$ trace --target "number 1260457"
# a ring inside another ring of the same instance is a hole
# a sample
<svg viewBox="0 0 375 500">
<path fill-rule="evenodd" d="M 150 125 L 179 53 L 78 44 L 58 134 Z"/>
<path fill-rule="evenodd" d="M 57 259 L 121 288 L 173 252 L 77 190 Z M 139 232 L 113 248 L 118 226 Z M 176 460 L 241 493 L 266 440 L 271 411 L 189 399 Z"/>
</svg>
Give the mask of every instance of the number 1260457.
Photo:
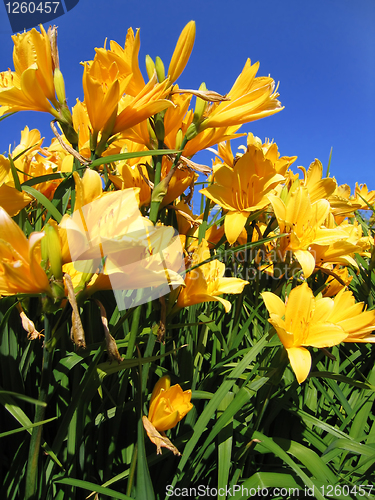
<svg viewBox="0 0 375 500">
<path fill-rule="evenodd" d="M 43 13 L 47 14 L 52 13 L 56 13 L 57 10 L 61 2 L 48 2 L 50 1 L 42 2 L 14 2 L 9 2 L 5 4 L 7 9 L 8 14 L 24 14 Z"/>
</svg>

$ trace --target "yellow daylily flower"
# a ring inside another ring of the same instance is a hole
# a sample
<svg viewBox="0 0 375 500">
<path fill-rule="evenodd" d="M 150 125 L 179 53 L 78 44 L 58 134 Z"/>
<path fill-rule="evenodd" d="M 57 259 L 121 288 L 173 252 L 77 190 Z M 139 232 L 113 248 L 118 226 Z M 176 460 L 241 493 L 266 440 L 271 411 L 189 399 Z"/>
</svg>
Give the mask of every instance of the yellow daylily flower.
<svg viewBox="0 0 375 500">
<path fill-rule="evenodd" d="M 328 269 L 333 274 L 330 274 L 326 282 L 326 286 L 322 292 L 323 296 L 328 297 L 333 297 L 338 294 L 338 292 L 345 288 L 349 285 L 353 278 L 353 276 L 350 276 L 347 267 L 340 268 L 338 265 L 334 267 L 325 265 L 324 264 L 323 269 Z M 340 283 L 336 277 L 342 281 Z"/>
<path fill-rule="evenodd" d="M 190 21 L 184 28 L 180 35 L 178 40 L 173 54 L 170 63 L 167 74 L 171 82 L 175 82 L 183 71 L 190 57 L 193 47 L 195 38 L 196 28 L 194 21 Z"/>
<path fill-rule="evenodd" d="M 355 211 L 361 208 L 363 204 L 363 200 L 359 199 L 359 200 L 352 196 L 351 195 L 351 189 L 347 184 L 336 186 L 336 189 L 328 199 L 330 203 L 332 213 L 337 223 L 341 223 L 345 217 L 352 217 Z"/>
<path fill-rule="evenodd" d="M 362 184 L 358 186 L 358 183 L 356 183 L 355 192 L 355 198 L 358 203 L 362 203 L 361 209 L 367 210 L 369 209 L 368 205 L 374 205 L 375 201 L 375 190 L 369 191 L 366 184 Z"/>
<path fill-rule="evenodd" d="M 132 28 L 129 28 L 126 37 L 124 48 L 114 41 L 110 41 L 110 49 L 102 48 L 95 48 L 96 54 L 94 59 L 99 63 L 104 75 L 110 75 L 116 69 L 119 82 L 121 96 L 125 91 L 130 95 L 135 96 L 143 90 L 145 83 L 141 72 L 139 68 L 138 57 L 140 46 L 140 30 L 136 29 L 136 36 Z"/>
<path fill-rule="evenodd" d="M 352 292 L 342 289 L 334 299 L 327 297 L 315 297 L 305 281 L 303 284 L 292 289 L 285 304 L 277 295 L 270 292 L 263 292 L 262 296 L 270 316 L 269 322 L 273 325 L 288 354 L 291 365 L 299 383 L 303 382 L 307 377 L 311 368 L 311 355 L 305 347 L 309 346 L 319 348 L 331 347 L 342 342 L 375 342 L 375 337 L 368 334 L 375 329 L 375 310 L 369 311 L 363 311 L 364 303 L 356 303 Z"/>
<path fill-rule="evenodd" d="M 4 209 L 0 207 L 0 295 L 13 295 L 19 293 L 33 294 L 44 293 L 51 294 L 51 290 L 48 278 L 45 272 L 40 265 L 41 259 L 40 247 L 39 242 L 44 236 L 43 232 L 32 232 L 28 240 L 20 228 L 10 217 Z"/>
<path fill-rule="evenodd" d="M 348 335 L 341 326 L 328 319 L 329 313 L 334 305 L 333 300 L 329 298 L 316 299 L 306 282 L 291 291 L 285 304 L 278 296 L 270 292 L 263 292 L 262 296 L 270 316 L 269 321 L 274 327 L 281 341 L 287 352 L 292 368 L 296 375 L 297 380 L 300 384 L 306 379 L 310 371 L 312 362 L 311 354 L 305 347 L 310 346 L 320 348 L 330 347 L 343 341 Z"/>
<path fill-rule="evenodd" d="M 89 158 L 91 153 L 90 150 L 90 119 L 87 111 L 86 104 L 82 102 L 77 99 L 76 105 L 72 109 L 72 116 L 73 126 L 78 136 L 78 146 L 80 154 L 85 157 Z"/>
<path fill-rule="evenodd" d="M 341 264 L 347 266 L 352 266 L 358 269 L 358 265 L 354 257 L 356 253 L 363 255 L 369 255 L 366 251 L 370 250 L 374 243 L 373 238 L 369 236 L 365 237 L 362 236 L 362 228 L 356 220 L 353 225 L 345 221 L 339 225 L 333 227 L 337 230 L 341 230 L 347 237 L 343 240 L 331 242 L 333 243 L 322 245 L 324 244 L 312 244 L 310 248 L 311 253 L 315 256 L 316 265 L 331 264 Z"/>
<path fill-rule="evenodd" d="M 243 229 L 250 213 L 263 208 L 270 204 L 268 196 L 280 182 L 284 180 L 284 176 L 277 174 L 271 161 L 264 157 L 263 151 L 251 143 L 246 153 L 241 156 L 232 166 L 224 165 L 214 166 L 214 183 L 200 192 L 229 212 L 225 216 L 224 228 L 226 236 L 230 245 L 235 242 Z"/>
<path fill-rule="evenodd" d="M 281 175 L 285 176 L 287 171 L 290 166 L 297 158 L 296 156 L 286 156 L 280 157 L 277 144 L 272 141 L 266 140 L 263 144 L 260 138 L 255 136 L 251 133 L 249 133 L 247 139 L 247 144 L 248 148 L 253 143 L 258 149 L 262 149 L 265 158 L 271 161 L 277 173 Z M 228 165 L 231 163 L 227 163 Z"/>
<path fill-rule="evenodd" d="M 182 420 L 193 407 L 191 400 L 191 390 L 183 391 L 182 390 L 179 384 L 172 386 L 170 384 L 170 376 L 163 376 L 156 384 L 151 395 L 148 418 L 157 431 L 166 431 L 176 426 L 178 422 Z"/>
<path fill-rule="evenodd" d="M 65 215 L 59 225 L 63 263 L 73 261 L 77 270 L 84 273 L 99 274 L 95 282 L 90 282 L 88 293 L 93 293 L 97 290 L 106 289 L 123 290 L 153 288 L 151 299 L 170 292 L 171 288 L 182 285 L 184 281 L 180 274 L 183 258 L 181 244 L 172 227 L 162 226 L 155 227 L 150 220 L 142 216 L 139 210 L 139 189 L 133 188 L 107 193 L 103 193 L 100 174 L 88 168 L 82 179 L 75 171 L 73 175 L 76 183 L 76 199 L 74 212 L 71 217 Z"/>
<path fill-rule="evenodd" d="M 0 74 L 0 115 L 10 112 L 14 112 L 22 110 L 31 110 L 48 112 L 59 118 L 58 114 L 51 104 L 56 104 L 54 81 L 54 63 L 51 51 L 50 30 L 46 33 L 42 25 L 40 25 L 40 33 L 34 28 L 30 31 L 11 36 L 13 37 L 14 47 L 13 57 L 15 72 L 7 71 Z"/>
<path fill-rule="evenodd" d="M 119 102 L 119 111 L 114 124 L 113 134 L 123 131 L 134 126 L 152 116 L 164 110 L 173 105 L 172 101 L 165 99 L 169 92 L 169 81 L 168 79 L 161 83 L 157 83 L 156 74 L 154 75 L 141 91 L 134 97 L 130 95 L 125 95 Z"/>
<path fill-rule="evenodd" d="M 11 170 L 10 159 L 0 154 L 0 204 L 12 217 L 17 214 L 20 210 L 28 205 L 34 199 L 25 192 L 18 191 L 15 187 L 14 179 Z M 20 171 L 17 174 L 21 183 L 29 179 L 34 174 L 30 172 L 30 166 L 33 158 L 36 153 L 41 150 L 41 145 L 43 141 L 38 130 L 34 129 L 30 131 L 27 125 L 21 133 L 21 143 L 15 147 L 12 152 L 9 150 L 10 155 L 14 158 L 20 156 L 14 162 L 15 167 Z M 27 153 L 19 155 L 27 149 Z"/>
<path fill-rule="evenodd" d="M 230 311 L 231 305 L 229 301 L 219 296 L 226 293 L 233 294 L 238 294 L 242 292 L 244 287 L 248 282 L 239 278 L 229 278 L 223 277 L 225 270 L 225 264 L 217 260 L 213 260 L 196 268 L 192 271 L 187 273 L 185 279 L 185 287 L 180 290 L 175 310 L 195 304 L 213 301 L 217 301 L 222 303 L 226 312 Z M 203 239 L 201 243 L 194 251 L 191 263 L 192 267 L 210 258 L 210 253 L 207 241 Z"/>
<path fill-rule="evenodd" d="M 356 303 L 352 292 L 342 289 L 334 299 L 334 305 L 330 313 L 326 319 L 338 325 L 347 333 L 347 337 L 342 341 L 347 342 L 375 342 L 375 335 L 368 335 L 375 330 L 375 310 L 368 311 L 366 310 L 363 302 Z"/>
<path fill-rule="evenodd" d="M 206 110 L 204 119 L 199 126 L 199 131 L 209 128 L 227 126 L 238 125 L 269 116 L 282 110 L 283 108 L 277 98 L 279 95 L 275 89 L 275 81 L 270 77 L 255 77 L 259 67 L 259 62 L 252 65 L 250 59 L 248 59 L 242 71 L 227 96 L 231 100 L 218 103 L 214 103 Z"/>
<path fill-rule="evenodd" d="M 109 134 L 112 131 L 114 119 L 117 114 L 118 104 L 121 97 L 120 90 L 120 85 L 117 76 L 117 67 L 109 82 L 104 84 L 101 77 L 102 73 L 99 62 L 95 59 L 91 65 L 84 64 L 83 84 L 85 103 L 93 132 L 97 133 L 101 131 L 106 127 L 110 129 Z"/>
<path fill-rule="evenodd" d="M 297 167 L 302 170 L 304 175 L 303 185 L 308 189 L 311 204 L 320 199 L 327 199 L 336 191 L 337 185 L 335 179 L 331 178 L 323 178 L 323 166 L 321 162 L 317 159 L 312 163 L 311 163 L 307 171 L 304 167 Z"/>
<path fill-rule="evenodd" d="M 151 198 L 151 190 L 150 186 L 147 182 L 148 178 L 148 173 L 145 164 L 150 159 L 147 157 L 143 157 L 141 162 L 136 158 L 118 162 L 116 166 L 118 172 L 122 173 L 119 175 L 109 175 L 109 178 L 118 189 L 139 188 L 139 196 L 140 206 L 149 205 Z M 122 141 L 124 144 L 120 153 L 145 151 L 148 149 L 143 145 L 128 140 Z"/>
<path fill-rule="evenodd" d="M 312 244 L 321 245 L 328 245 L 338 241 L 348 239 L 348 234 L 340 227 L 329 229 L 322 226 L 329 213 L 330 205 L 326 199 L 319 199 L 312 204 L 307 187 L 299 186 L 289 192 L 284 202 L 280 197 L 270 195 L 269 197 L 279 224 L 280 232 L 290 234 L 281 240 L 280 247 L 283 254 L 288 251 L 292 251 L 302 268 L 304 273 L 305 277 L 309 277 L 315 269 L 315 252 L 311 251 Z"/>
</svg>

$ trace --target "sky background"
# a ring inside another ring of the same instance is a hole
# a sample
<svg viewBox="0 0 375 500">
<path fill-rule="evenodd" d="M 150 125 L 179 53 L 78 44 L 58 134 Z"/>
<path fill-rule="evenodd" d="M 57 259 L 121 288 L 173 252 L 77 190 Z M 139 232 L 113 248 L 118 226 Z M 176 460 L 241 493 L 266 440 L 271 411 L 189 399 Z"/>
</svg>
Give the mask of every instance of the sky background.
<svg viewBox="0 0 375 500">
<path fill-rule="evenodd" d="M 81 61 L 90 60 L 95 56 L 94 47 L 103 47 L 105 39 L 114 40 L 123 46 L 128 27 L 141 28 L 140 69 L 146 76 L 144 60 L 147 53 L 153 58 L 160 56 L 167 68 L 180 32 L 188 21 L 195 20 L 197 32 L 194 48 L 189 62 L 178 82 L 181 88 L 197 88 L 203 80 L 209 89 L 224 94 L 228 92 L 249 57 L 253 63 L 260 61 L 258 76 L 272 76 L 279 85 L 280 100 L 286 109 L 275 115 L 243 126 L 240 132 L 252 132 L 263 140 L 267 137 L 275 140 L 282 156 L 299 156 L 293 170 L 299 165 L 307 167 L 317 157 L 326 168 L 332 146 L 331 173 L 340 184 L 347 183 L 353 188 L 356 182 L 367 183 L 369 188 L 375 189 L 374 133 L 375 125 L 375 0 L 317 0 L 310 2 L 303 0 L 233 0 L 229 1 L 193 0 L 186 2 L 147 0 L 81 0 L 71 11 L 53 21 L 58 27 L 58 41 L 61 69 L 65 78 L 68 103 L 71 108 L 79 97 L 83 101 Z M 48 113 L 20 112 L 0 123 L 0 152 L 8 151 L 9 145 L 19 144 L 21 130 L 27 125 L 40 130 L 49 145 L 52 135 Z M 13 68 L 11 30 L 4 4 L 0 8 L 0 71 Z M 211 164 L 212 153 L 204 152 L 194 157 L 197 162 Z M 247 139 L 243 138 L 233 143 L 234 152 Z"/>
</svg>

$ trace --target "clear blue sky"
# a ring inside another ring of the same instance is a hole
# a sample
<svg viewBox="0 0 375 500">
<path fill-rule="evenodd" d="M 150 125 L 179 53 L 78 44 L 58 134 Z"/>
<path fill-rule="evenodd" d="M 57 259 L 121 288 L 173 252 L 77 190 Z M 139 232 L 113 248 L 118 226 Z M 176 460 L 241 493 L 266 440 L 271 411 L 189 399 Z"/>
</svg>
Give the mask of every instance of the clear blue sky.
<svg viewBox="0 0 375 500">
<path fill-rule="evenodd" d="M 209 89 L 224 93 L 229 90 L 249 56 L 253 62 L 260 61 L 259 75 L 270 75 L 279 83 L 280 100 L 285 107 L 280 113 L 245 126 L 240 131 L 251 132 L 263 139 L 267 137 L 276 140 L 282 155 L 298 155 L 297 164 L 307 167 L 317 157 L 326 167 L 331 146 L 333 150 L 331 173 L 341 183 L 347 183 L 353 187 L 356 181 L 367 183 L 370 188 L 375 189 L 374 133 L 375 129 L 375 0 L 316 0 L 309 2 L 302 0 L 234 0 L 228 1 L 192 0 L 188 2 L 139 0 L 80 0 L 78 5 L 68 13 L 54 21 L 59 29 L 60 64 L 65 79 L 69 106 L 74 106 L 76 97 L 83 98 L 81 61 L 93 59 L 95 47 L 102 47 L 106 37 L 123 45 L 128 27 L 141 28 L 140 68 L 143 72 L 145 55 L 160 56 L 167 67 L 179 33 L 190 19 L 196 20 L 197 32 L 195 46 L 189 63 L 178 83 L 184 88 L 197 88 L 203 80 Z M 45 113 L 22 112 L 0 123 L 1 152 L 7 150 L 10 143 L 18 143 L 21 129 L 26 125 L 39 128 L 45 137 L 50 140 L 49 116 Z M 0 4 L 0 41 L 1 45 L 0 70 L 13 69 L 11 31 L 4 7 Z M 210 163 L 210 155 L 204 153 L 197 161 Z"/>
</svg>

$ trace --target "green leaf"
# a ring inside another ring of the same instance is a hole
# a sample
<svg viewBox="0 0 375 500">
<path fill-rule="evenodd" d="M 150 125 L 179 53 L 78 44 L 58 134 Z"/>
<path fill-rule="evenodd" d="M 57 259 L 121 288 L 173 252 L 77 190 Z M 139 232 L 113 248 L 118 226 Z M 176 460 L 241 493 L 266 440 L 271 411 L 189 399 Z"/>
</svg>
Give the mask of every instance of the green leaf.
<svg viewBox="0 0 375 500">
<path fill-rule="evenodd" d="M 22 190 L 19 179 L 16 167 L 15 168 L 14 162 L 11 156 L 9 154 L 8 157 L 9 160 L 15 187 L 18 191 L 22 192 Z"/>
<path fill-rule="evenodd" d="M 155 496 L 151 479 L 148 466 L 144 439 L 145 433 L 142 421 L 142 418 L 138 418 L 138 437 L 137 441 L 138 445 L 137 473 L 136 496 L 137 500 L 155 500 Z"/>
<path fill-rule="evenodd" d="M 320 493 L 319 489 L 315 488 L 314 482 L 300 467 L 297 463 L 293 461 L 285 451 L 271 438 L 266 436 L 258 431 L 255 431 L 253 435 L 253 439 L 257 439 L 261 441 L 261 446 L 267 449 L 284 462 L 298 475 L 306 486 L 315 490 L 315 497 L 319 500 L 325 500 L 324 496 Z M 259 446 L 257 443 L 256 448 Z"/>
<path fill-rule="evenodd" d="M 22 190 L 26 192 L 35 198 L 36 198 L 39 203 L 46 208 L 49 212 L 55 219 L 58 223 L 62 220 L 62 216 L 55 206 L 49 201 L 47 197 L 38 191 L 34 188 L 30 186 L 26 185 L 23 184 L 23 186 Z"/>
<path fill-rule="evenodd" d="M 70 177 L 71 175 L 70 173 L 56 172 L 57 173 L 53 173 L 31 178 L 21 184 L 21 187 L 28 186 L 32 186 L 40 183 L 47 182 L 53 180 L 62 178 L 64 179 Z"/>
<path fill-rule="evenodd" d="M 118 500 L 135 500 L 130 497 L 126 495 L 105 487 L 90 482 L 72 478 L 65 478 L 61 479 L 57 479 L 52 482 L 62 484 L 73 486 L 93 492 L 100 493 L 109 497 L 114 498 Z"/>
<path fill-rule="evenodd" d="M 90 164 L 90 168 L 94 168 L 104 164 L 113 163 L 111 162 L 121 161 L 134 158 L 151 156 L 170 155 L 179 153 L 181 151 L 177 150 L 161 149 L 163 150 L 154 150 L 124 153 L 102 157 L 95 160 Z"/>
<path fill-rule="evenodd" d="M 57 419 L 57 417 L 53 417 L 43 421 L 40 421 L 29 426 L 17 428 L 18 429 L 13 429 L 13 430 L 2 433 L 0 433 L 0 438 L 30 429 L 31 429 L 38 426 L 43 425 L 46 423 L 48 423 Z"/>
</svg>

